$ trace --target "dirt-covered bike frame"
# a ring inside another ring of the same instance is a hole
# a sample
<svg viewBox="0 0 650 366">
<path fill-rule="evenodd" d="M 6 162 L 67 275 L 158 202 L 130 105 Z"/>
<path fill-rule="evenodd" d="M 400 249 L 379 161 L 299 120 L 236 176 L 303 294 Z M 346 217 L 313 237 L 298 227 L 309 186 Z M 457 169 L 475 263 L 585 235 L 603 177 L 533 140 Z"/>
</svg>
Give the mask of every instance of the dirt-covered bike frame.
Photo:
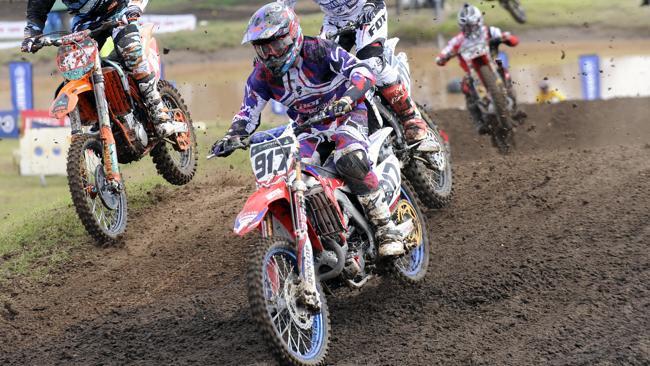
<svg viewBox="0 0 650 366">
<path fill-rule="evenodd" d="M 160 73 L 157 43 L 152 36 L 152 25 L 142 27 L 141 32 L 145 58 L 155 72 L 159 90 L 175 126 L 175 132 L 167 139 L 160 139 L 155 135 L 154 121 L 148 112 L 135 81 L 124 72 L 117 59 L 110 57 L 102 58 L 95 37 L 122 24 L 118 21 L 110 21 L 93 30 L 85 30 L 54 38 L 49 35 L 36 39 L 44 46 L 59 46 L 56 60 L 58 68 L 65 80 L 59 89 L 50 109 L 50 114 L 57 118 L 69 117 L 71 126 L 72 142 L 68 155 L 67 172 L 71 195 L 79 216 L 87 231 L 100 243 L 104 244 L 116 242 L 125 231 L 127 220 L 127 205 L 124 182 L 119 164 L 137 161 L 150 152 L 159 173 L 172 184 L 184 184 L 190 181 L 196 170 L 196 144 L 189 112 L 177 90 L 169 83 L 160 79 Z"/>
</svg>

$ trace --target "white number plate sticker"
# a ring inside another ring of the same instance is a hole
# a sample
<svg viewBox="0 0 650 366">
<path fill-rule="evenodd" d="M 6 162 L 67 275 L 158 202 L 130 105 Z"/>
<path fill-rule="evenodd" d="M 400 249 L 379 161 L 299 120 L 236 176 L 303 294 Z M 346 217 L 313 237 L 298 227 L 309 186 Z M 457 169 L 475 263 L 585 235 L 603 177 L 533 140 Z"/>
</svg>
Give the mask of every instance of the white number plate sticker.
<svg viewBox="0 0 650 366">
<path fill-rule="evenodd" d="M 252 168 L 258 182 L 262 183 L 270 180 L 279 175 L 287 174 L 288 166 L 290 162 L 292 147 L 294 143 L 294 139 L 289 136 L 278 138 L 279 142 L 275 140 L 268 141 L 251 146 L 250 153 Z"/>
</svg>

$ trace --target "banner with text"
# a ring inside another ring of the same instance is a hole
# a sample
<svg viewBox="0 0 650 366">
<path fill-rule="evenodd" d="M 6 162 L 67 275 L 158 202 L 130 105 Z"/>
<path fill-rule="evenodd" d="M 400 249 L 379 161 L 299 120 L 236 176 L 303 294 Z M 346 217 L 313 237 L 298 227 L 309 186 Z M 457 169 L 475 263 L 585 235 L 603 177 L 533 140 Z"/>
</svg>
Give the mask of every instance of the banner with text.
<svg viewBox="0 0 650 366">
<path fill-rule="evenodd" d="M 196 16 L 192 14 L 170 15 L 164 15 L 144 14 L 141 18 L 140 23 L 153 23 L 155 27 L 154 30 L 157 33 L 168 33 L 182 31 L 196 30 L 197 20 Z"/>
<path fill-rule="evenodd" d="M 579 59 L 580 70 L 582 86 L 582 94 L 584 100 L 592 100 L 601 99 L 601 89 L 600 66 L 599 55 L 581 55 Z"/>
<path fill-rule="evenodd" d="M 34 129 L 49 128 L 62 127 L 66 127 L 70 125 L 69 118 L 65 117 L 64 119 L 57 119 L 50 116 L 48 111 L 34 110 L 26 110 L 21 112 L 22 121 L 21 132 L 24 135 L 27 130 Z"/>
<path fill-rule="evenodd" d="M 0 21 L 0 39 L 12 39 L 10 40 L 22 39 L 24 36 L 24 29 L 26 25 L 26 21 Z"/>
<path fill-rule="evenodd" d="M 11 87 L 12 101 L 13 109 L 19 111 L 31 109 L 33 108 L 33 87 L 32 64 L 28 62 L 10 62 L 9 67 Z"/>
<path fill-rule="evenodd" d="M 0 139 L 9 138 L 18 138 L 19 132 L 18 113 L 15 111 L 0 111 Z"/>
</svg>

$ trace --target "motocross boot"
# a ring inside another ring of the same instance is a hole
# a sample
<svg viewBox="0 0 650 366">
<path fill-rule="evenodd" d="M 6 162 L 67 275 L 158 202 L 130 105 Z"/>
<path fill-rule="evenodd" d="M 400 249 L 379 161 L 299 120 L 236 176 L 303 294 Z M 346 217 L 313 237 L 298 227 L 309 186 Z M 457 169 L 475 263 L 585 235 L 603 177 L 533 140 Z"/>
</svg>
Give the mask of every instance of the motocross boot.
<svg viewBox="0 0 650 366">
<path fill-rule="evenodd" d="M 404 132 L 406 140 L 409 145 L 422 140 L 427 137 L 427 127 L 426 123 L 423 119 L 418 108 L 410 97 L 406 87 L 399 79 L 397 82 L 380 87 L 380 91 L 382 95 L 390 105 L 393 110 L 398 116 L 404 128 Z"/>
<path fill-rule="evenodd" d="M 174 132 L 175 127 L 169 115 L 169 111 L 163 103 L 154 79 L 152 75 L 137 81 L 140 91 L 143 96 L 151 117 L 153 118 L 157 135 L 161 138 L 169 136 Z"/>
<path fill-rule="evenodd" d="M 404 254 L 405 250 L 402 233 L 397 229 L 395 224 L 391 218 L 390 210 L 386 201 L 383 189 L 380 188 L 373 192 L 368 194 L 358 196 L 359 201 L 364 208 L 367 216 L 369 220 L 375 228 L 375 237 L 379 246 L 378 251 L 380 256 L 398 256 Z"/>
</svg>

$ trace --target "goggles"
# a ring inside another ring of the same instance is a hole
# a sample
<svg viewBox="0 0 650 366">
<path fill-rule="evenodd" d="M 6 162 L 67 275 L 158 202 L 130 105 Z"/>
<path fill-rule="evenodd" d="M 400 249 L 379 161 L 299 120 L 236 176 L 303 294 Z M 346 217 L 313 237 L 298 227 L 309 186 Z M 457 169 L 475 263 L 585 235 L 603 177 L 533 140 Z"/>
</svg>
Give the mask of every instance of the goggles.
<svg viewBox="0 0 650 366">
<path fill-rule="evenodd" d="M 462 30 L 466 37 L 467 36 L 475 36 L 479 34 L 481 30 L 481 25 L 479 24 L 467 24 L 462 26 Z"/>
<path fill-rule="evenodd" d="M 295 41 L 287 33 L 286 35 L 279 37 L 269 41 L 267 40 L 258 43 L 254 41 L 253 45 L 257 55 L 261 60 L 267 60 L 272 57 L 278 58 L 284 55 L 290 48 Z"/>
</svg>

